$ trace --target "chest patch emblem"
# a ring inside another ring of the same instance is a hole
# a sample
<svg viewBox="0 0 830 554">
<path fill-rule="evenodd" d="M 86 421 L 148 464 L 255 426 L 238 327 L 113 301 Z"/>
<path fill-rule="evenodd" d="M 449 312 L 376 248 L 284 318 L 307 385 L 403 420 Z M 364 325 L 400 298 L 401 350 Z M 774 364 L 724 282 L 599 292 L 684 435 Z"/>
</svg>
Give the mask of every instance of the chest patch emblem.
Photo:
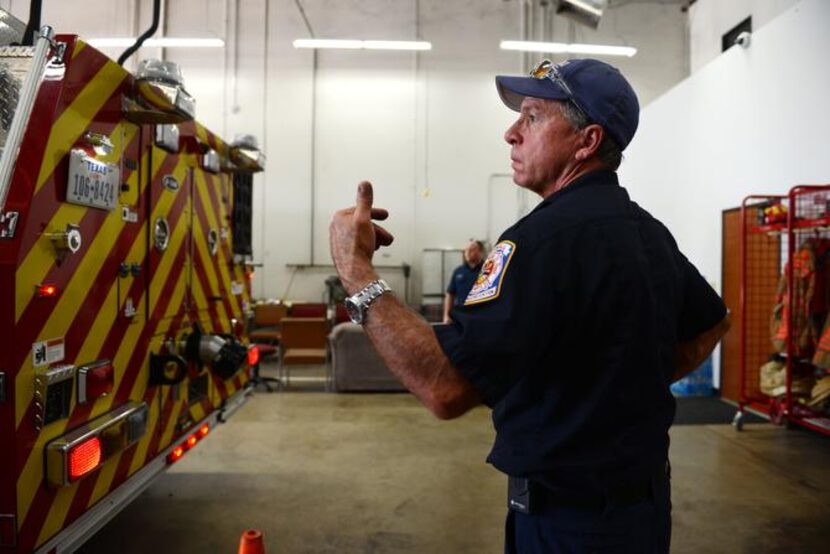
<svg viewBox="0 0 830 554">
<path fill-rule="evenodd" d="M 493 249 L 487 257 L 477 278 L 470 292 L 467 297 L 464 305 L 472 305 L 492 300 L 498 297 L 501 291 L 502 282 L 510 261 L 516 249 L 515 243 L 508 241 L 500 241 Z"/>
</svg>

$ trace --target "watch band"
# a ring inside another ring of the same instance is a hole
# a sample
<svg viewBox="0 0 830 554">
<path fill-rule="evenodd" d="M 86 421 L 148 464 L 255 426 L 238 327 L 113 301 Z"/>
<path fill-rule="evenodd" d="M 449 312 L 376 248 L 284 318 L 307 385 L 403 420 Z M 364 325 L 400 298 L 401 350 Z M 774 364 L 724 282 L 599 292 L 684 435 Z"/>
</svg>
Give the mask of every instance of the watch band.
<svg viewBox="0 0 830 554">
<path fill-rule="evenodd" d="M 383 294 L 392 290 L 386 281 L 382 279 L 378 279 L 371 282 L 355 295 L 356 301 L 363 305 L 366 309 L 377 298 Z"/>
<path fill-rule="evenodd" d="M 364 324 L 367 311 L 372 302 L 383 294 L 392 290 L 386 281 L 382 279 L 378 279 L 369 283 L 361 290 L 347 299 L 346 304 L 349 309 L 350 317 L 355 323 Z"/>
</svg>

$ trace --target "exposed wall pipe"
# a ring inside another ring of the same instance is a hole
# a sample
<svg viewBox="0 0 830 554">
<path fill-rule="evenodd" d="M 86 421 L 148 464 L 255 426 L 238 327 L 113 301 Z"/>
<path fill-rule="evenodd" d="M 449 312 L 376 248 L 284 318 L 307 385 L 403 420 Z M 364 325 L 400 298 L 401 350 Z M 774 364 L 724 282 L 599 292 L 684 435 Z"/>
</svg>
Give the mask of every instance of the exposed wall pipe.
<svg viewBox="0 0 830 554">
<path fill-rule="evenodd" d="M 127 59 L 140 48 L 144 41 L 153 35 L 158 29 L 160 20 L 161 6 L 161 0 L 154 0 L 153 5 L 153 20 L 150 28 L 141 35 L 132 46 L 122 53 L 117 62 L 121 67 Z"/>
<path fill-rule="evenodd" d="M 231 113 L 235 114 L 239 112 L 240 108 L 238 100 L 238 79 L 239 57 L 239 39 L 240 19 L 239 15 L 240 11 L 240 0 L 235 0 L 234 15 L 234 37 L 233 56 L 234 60 L 233 71 L 232 100 Z"/>
<path fill-rule="evenodd" d="M 266 0 L 265 6 L 264 25 L 263 87 L 262 134 L 261 151 L 267 153 L 269 121 L 270 75 L 270 1 Z M 263 215 L 262 220 L 262 231 L 260 234 L 260 252 L 264 251 L 266 241 L 265 238 L 266 224 L 269 219 Z M 261 186 L 262 204 L 263 207 L 268 206 L 267 199 L 270 187 L 266 186 Z M 264 280 L 260 280 L 260 296 L 264 296 Z M 259 180 L 265 180 L 263 175 Z"/>
<path fill-rule="evenodd" d="M 316 142 L 317 130 L 316 126 L 317 114 L 317 84 L 318 62 L 318 52 L 315 48 L 312 53 L 312 90 L 311 99 L 312 103 L 311 110 L 311 132 L 310 193 L 310 245 L 309 264 L 314 265 L 315 236 L 316 202 Z M 315 39 L 315 35 L 300 0 L 295 0 L 295 4 L 303 20 L 310 37 Z"/>
</svg>

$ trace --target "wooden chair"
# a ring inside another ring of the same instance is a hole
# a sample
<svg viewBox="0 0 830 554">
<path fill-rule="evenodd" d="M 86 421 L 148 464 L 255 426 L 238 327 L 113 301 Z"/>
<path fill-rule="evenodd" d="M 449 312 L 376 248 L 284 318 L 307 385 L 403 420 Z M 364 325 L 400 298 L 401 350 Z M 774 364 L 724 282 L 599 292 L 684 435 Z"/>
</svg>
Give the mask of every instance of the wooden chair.
<svg viewBox="0 0 830 554">
<path fill-rule="evenodd" d="M 249 338 L 251 342 L 257 343 L 276 344 L 280 342 L 281 335 L 280 328 L 281 321 L 287 315 L 287 307 L 283 304 L 278 304 L 265 303 L 254 305 L 253 329 L 249 332 Z"/>
<path fill-rule="evenodd" d="M 325 317 L 307 318 L 283 317 L 281 324 L 281 357 L 280 361 L 281 379 L 288 386 L 290 376 L 288 371 L 290 366 L 317 364 L 326 364 L 328 359 L 327 344 L 327 339 L 329 328 L 328 323 Z M 329 377 L 327 369 L 326 373 L 327 389 Z"/>
<path fill-rule="evenodd" d="M 327 311 L 327 305 L 324 303 L 294 303 L 291 307 L 289 316 L 293 318 L 317 318 L 321 317 L 325 319 Z"/>
</svg>

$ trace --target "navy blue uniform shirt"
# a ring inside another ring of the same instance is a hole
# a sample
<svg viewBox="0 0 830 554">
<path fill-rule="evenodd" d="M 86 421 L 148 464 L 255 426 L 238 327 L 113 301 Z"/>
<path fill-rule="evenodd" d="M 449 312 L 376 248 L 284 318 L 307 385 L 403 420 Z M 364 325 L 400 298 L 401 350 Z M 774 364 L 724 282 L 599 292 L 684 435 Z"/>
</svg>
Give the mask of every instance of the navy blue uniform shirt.
<svg viewBox="0 0 830 554">
<path fill-rule="evenodd" d="M 612 171 L 597 171 L 585 175 L 541 202 L 532 212 L 505 231 L 489 256 L 464 306 L 452 310 L 453 323 L 434 327 L 440 344 L 454 366 L 473 384 L 492 411 L 497 438 L 487 461 L 506 474 L 534 479 L 555 490 L 602 492 L 621 483 L 645 482 L 668 458 L 668 432 L 676 406 L 668 386 L 676 368 L 675 359 L 677 343 L 688 341 L 719 323 L 727 314 L 722 300 L 678 249 L 670 231 L 630 199 Z"/>
<path fill-rule="evenodd" d="M 472 268 L 465 262 L 454 270 L 448 286 L 446 292 L 455 296 L 453 305 L 458 306 L 462 305 L 474 284 L 482 266 L 480 264 Z"/>
</svg>

